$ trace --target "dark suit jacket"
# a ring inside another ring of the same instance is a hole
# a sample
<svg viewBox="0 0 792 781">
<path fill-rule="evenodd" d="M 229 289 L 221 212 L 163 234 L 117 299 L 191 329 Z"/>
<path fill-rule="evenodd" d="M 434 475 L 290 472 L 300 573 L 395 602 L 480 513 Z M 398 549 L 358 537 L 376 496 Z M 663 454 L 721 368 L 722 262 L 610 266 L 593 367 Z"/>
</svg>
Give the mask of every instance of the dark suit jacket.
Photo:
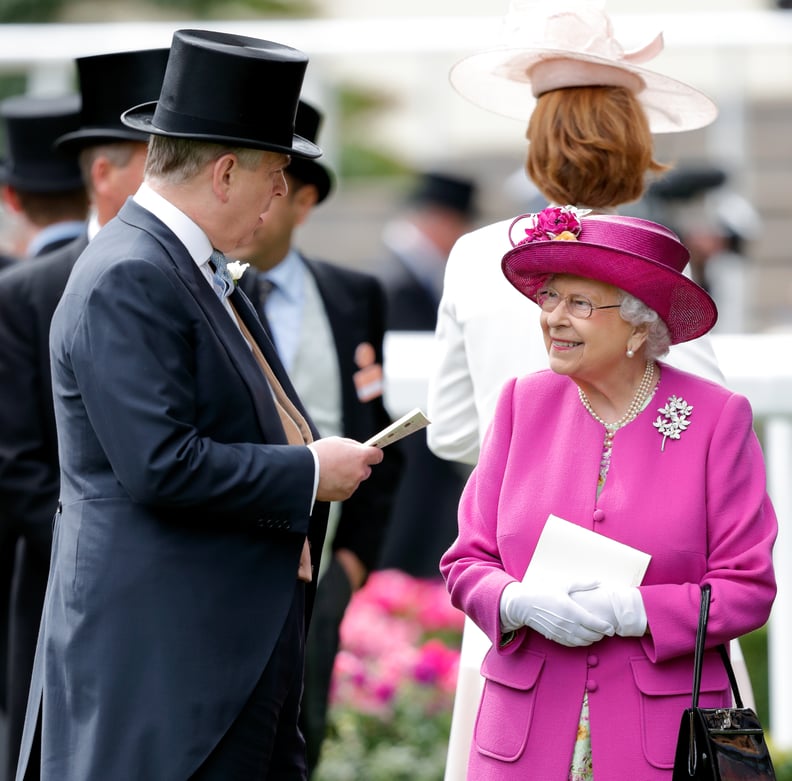
<svg viewBox="0 0 792 781">
<path fill-rule="evenodd" d="M 417 577 L 439 578 L 439 559 L 456 537 L 458 503 L 470 469 L 438 458 L 427 448 L 426 435 L 422 432 L 402 440 L 405 468 L 395 500 L 380 565 L 384 568 L 396 568 Z M 438 299 L 398 257 L 394 256 L 383 271 L 382 279 L 387 299 L 387 330 L 392 331 L 433 331 L 436 326 Z"/>
<path fill-rule="evenodd" d="M 74 263 L 87 244 L 87 236 L 83 235 L 52 253 L 22 262 L 0 275 L 0 444 L 0 503 L 11 527 L 31 541 L 37 554 L 48 560 L 53 516 L 57 505 L 59 478 L 56 429 L 52 398 L 49 353 L 49 331 L 52 317 Z"/>
<path fill-rule="evenodd" d="M 405 331 L 433 331 L 436 323 L 439 300 L 436 294 L 420 281 L 415 274 L 399 257 L 394 255 L 382 270 L 382 280 L 386 294 L 388 315 L 387 324 L 388 330 Z"/>
<path fill-rule="evenodd" d="M 381 283 L 373 276 L 321 261 L 302 259 L 314 277 L 326 311 L 336 348 L 341 384 L 343 435 L 362 442 L 389 424 L 391 419 L 384 406 L 382 396 L 362 403 L 358 398 L 353 377 L 358 368 L 354 359 L 356 348 L 362 343 L 370 343 L 376 352 L 376 361 L 382 364 L 385 314 L 385 301 Z M 343 503 L 332 549 L 345 548 L 353 551 L 370 571 L 376 567 L 386 531 L 391 506 L 401 472 L 403 460 L 399 448 L 391 446 L 385 451 L 385 458 L 352 496 Z M 261 305 L 255 273 L 247 273 L 242 278 L 240 284 L 259 312 Z"/>
<path fill-rule="evenodd" d="M 59 491 L 59 468 L 49 360 L 49 338 L 50 322 L 75 260 L 87 245 L 87 236 L 83 235 L 54 251 L 19 263 L 0 276 L 0 503 L 4 536 L 12 550 L 16 548 L 16 568 L 12 557 L 8 572 L 14 571 L 15 586 L 10 605 L 9 662 L 0 672 L 4 678 L 8 669 L 9 751 L 11 767 L 15 767 L 25 710 L 47 576 L 53 522 Z"/>
<path fill-rule="evenodd" d="M 308 534 L 317 566 L 326 527 L 326 504 L 319 503 L 310 515 L 315 459 L 306 447 L 289 447 L 265 379 L 240 332 L 185 249 L 162 222 L 130 200 L 78 259 L 52 322 L 50 345 L 61 470 L 61 508 L 56 517 L 50 575 L 23 742 L 22 765 L 31 741 L 39 697 L 43 689 L 42 778 L 61 781 L 156 778 L 160 781 L 183 781 L 195 771 L 239 713 L 267 663 L 292 602 L 303 539 Z M 302 407 L 247 298 L 237 289 L 231 299 L 289 395 Z"/>
</svg>

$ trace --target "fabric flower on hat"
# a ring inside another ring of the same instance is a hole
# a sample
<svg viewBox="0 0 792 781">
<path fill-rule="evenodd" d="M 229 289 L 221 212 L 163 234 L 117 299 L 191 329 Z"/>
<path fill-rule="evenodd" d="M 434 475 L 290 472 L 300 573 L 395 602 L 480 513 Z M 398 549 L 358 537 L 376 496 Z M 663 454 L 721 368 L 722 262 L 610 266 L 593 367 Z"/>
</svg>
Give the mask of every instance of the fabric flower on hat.
<svg viewBox="0 0 792 781">
<path fill-rule="evenodd" d="M 525 237 L 515 243 L 512 239 L 512 246 L 535 242 L 557 240 L 576 241 L 582 227 L 581 218 L 591 211 L 568 205 L 561 207 L 556 206 L 548 207 L 535 214 L 522 215 L 514 220 L 509 231 L 510 237 L 512 228 L 519 222 L 523 220 L 528 221 L 528 226 L 524 229 Z"/>
</svg>

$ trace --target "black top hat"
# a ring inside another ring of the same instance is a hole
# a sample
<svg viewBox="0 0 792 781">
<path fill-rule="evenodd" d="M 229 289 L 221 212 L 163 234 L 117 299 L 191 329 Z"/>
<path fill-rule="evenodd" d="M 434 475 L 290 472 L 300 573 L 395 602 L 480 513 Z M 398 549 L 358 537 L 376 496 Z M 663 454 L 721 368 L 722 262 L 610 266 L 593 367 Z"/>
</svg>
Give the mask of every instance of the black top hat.
<svg viewBox="0 0 792 781">
<path fill-rule="evenodd" d="M 415 188 L 408 198 L 408 202 L 416 205 L 433 204 L 447 208 L 457 212 L 468 218 L 474 218 L 477 213 L 475 205 L 476 186 L 473 181 L 437 172 L 425 172 L 421 177 Z"/>
<path fill-rule="evenodd" d="M 76 60 L 82 99 L 81 126 L 78 130 L 61 136 L 56 142 L 56 148 L 75 152 L 84 146 L 117 141 L 147 141 L 149 133 L 127 127 L 121 121 L 121 113 L 131 106 L 147 101 L 156 100 L 159 96 L 169 52 L 167 48 L 122 52 L 83 57 Z"/>
<path fill-rule="evenodd" d="M 286 169 L 288 173 L 300 181 L 314 185 L 318 191 L 318 197 L 317 204 L 322 202 L 332 189 L 333 181 L 332 176 L 328 168 L 312 159 L 302 158 L 294 158 Z M 318 110 L 303 100 L 299 100 L 294 131 L 300 136 L 312 142 L 317 142 L 318 134 L 323 118 Z"/>
<path fill-rule="evenodd" d="M 22 191 L 39 193 L 67 191 L 81 187 L 83 182 L 79 166 L 75 157 L 66 155 L 54 149 L 53 144 L 58 137 L 79 127 L 80 109 L 80 99 L 77 94 L 59 97 L 35 97 L 23 95 L 8 98 L 0 104 L 0 112 L 5 120 L 7 155 L 0 165 L 0 181 Z"/>
<path fill-rule="evenodd" d="M 684 167 L 674 170 L 651 184 L 648 189 L 647 194 L 662 201 L 687 201 L 711 190 L 721 187 L 727 180 L 727 175 L 725 171 L 713 165 L 704 164 Z"/>
<path fill-rule="evenodd" d="M 203 30 L 177 30 L 173 37 L 163 84 L 159 100 L 130 108 L 121 117 L 125 125 L 151 134 L 192 139 L 272 151 L 308 158 L 320 157 L 321 149 L 293 132 L 299 96 L 308 59 L 303 52 L 274 42 L 243 36 Z"/>
</svg>

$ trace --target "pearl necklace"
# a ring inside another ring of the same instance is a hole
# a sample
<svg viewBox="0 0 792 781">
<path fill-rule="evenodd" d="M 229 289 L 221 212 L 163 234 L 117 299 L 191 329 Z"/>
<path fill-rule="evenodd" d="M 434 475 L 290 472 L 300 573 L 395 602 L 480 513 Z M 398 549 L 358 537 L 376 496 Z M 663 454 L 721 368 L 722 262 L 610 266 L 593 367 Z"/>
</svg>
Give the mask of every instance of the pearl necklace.
<svg viewBox="0 0 792 781">
<path fill-rule="evenodd" d="M 606 429 L 605 443 L 606 447 L 611 444 L 616 431 L 628 424 L 637 416 L 642 409 L 653 388 L 655 362 L 650 360 L 646 362 L 645 371 L 634 396 L 625 414 L 618 420 L 612 423 L 606 422 L 594 411 L 588 398 L 582 389 L 578 386 L 578 394 L 581 402 L 590 415 Z"/>
</svg>

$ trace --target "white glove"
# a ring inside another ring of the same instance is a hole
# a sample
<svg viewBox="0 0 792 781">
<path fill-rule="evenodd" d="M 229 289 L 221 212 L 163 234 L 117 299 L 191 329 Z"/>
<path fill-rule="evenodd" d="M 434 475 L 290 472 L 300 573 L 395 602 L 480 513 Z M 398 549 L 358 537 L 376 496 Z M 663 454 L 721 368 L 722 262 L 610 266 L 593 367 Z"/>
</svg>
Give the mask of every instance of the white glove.
<svg viewBox="0 0 792 781">
<path fill-rule="evenodd" d="M 615 628 L 617 635 L 626 637 L 633 636 L 638 637 L 645 634 L 647 626 L 647 617 L 640 592 L 637 587 L 614 587 L 602 586 L 589 590 L 573 590 L 570 595 L 575 602 L 591 613 L 612 624 Z"/>
<path fill-rule="evenodd" d="M 606 635 L 613 636 L 615 629 L 612 624 L 577 604 L 569 595 L 570 590 L 594 588 L 599 584 L 571 584 L 567 587 L 554 583 L 522 582 L 515 581 L 507 585 L 502 593 L 500 601 L 500 612 L 501 626 L 505 632 L 513 631 L 523 626 L 528 626 L 549 639 L 569 647 L 590 645 Z"/>
</svg>

